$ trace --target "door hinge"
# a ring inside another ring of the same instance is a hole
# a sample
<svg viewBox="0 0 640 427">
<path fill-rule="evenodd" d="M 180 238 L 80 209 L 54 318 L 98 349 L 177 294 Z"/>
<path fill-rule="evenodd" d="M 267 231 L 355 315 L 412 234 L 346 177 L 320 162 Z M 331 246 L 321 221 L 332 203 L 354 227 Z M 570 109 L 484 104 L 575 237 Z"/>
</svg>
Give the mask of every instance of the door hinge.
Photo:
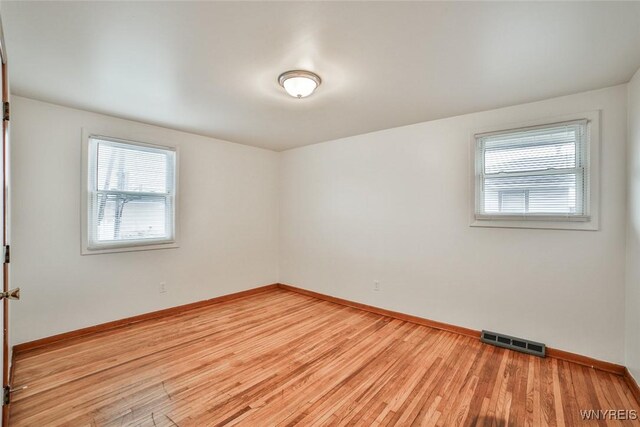
<svg viewBox="0 0 640 427">
<path fill-rule="evenodd" d="M 8 121 L 10 118 L 10 106 L 9 102 L 4 102 L 3 105 L 3 120 L 4 120 Z"/>
<path fill-rule="evenodd" d="M 7 405 L 11 403 L 11 397 L 12 393 L 26 389 L 28 389 L 26 385 L 21 387 L 13 388 L 12 388 L 8 385 L 3 388 L 3 400 L 2 400 L 4 405 Z"/>
<path fill-rule="evenodd" d="M 4 258 L 3 256 L 4 261 L 2 261 L 6 264 L 10 263 L 10 245 L 6 245 L 3 249 L 4 251 Z"/>
<path fill-rule="evenodd" d="M 8 291 L 0 292 L 0 300 L 4 299 L 13 300 L 19 300 L 20 298 L 20 288 L 16 288 Z"/>
</svg>

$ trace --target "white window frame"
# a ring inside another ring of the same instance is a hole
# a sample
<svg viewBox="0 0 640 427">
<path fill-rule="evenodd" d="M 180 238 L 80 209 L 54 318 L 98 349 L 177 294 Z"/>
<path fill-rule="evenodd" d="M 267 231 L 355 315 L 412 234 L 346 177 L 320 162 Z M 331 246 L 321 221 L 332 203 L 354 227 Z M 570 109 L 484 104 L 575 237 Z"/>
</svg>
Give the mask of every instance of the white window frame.
<svg viewBox="0 0 640 427">
<path fill-rule="evenodd" d="M 476 227 L 522 228 L 578 230 L 594 231 L 599 229 L 600 155 L 600 110 L 559 116 L 477 130 L 471 134 L 470 147 L 470 226 Z M 584 215 L 538 215 L 524 214 L 506 215 L 477 214 L 476 206 L 481 202 L 482 179 L 481 175 L 483 164 L 478 147 L 478 138 L 485 135 L 543 127 L 552 126 L 556 124 L 581 121 L 586 120 L 585 147 L 583 165 L 585 169 L 584 192 Z"/>
<path fill-rule="evenodd" d="M 179 248 L 178 238 L 179 232 L 178 210 L 179 205 L 178 196 L 179 151 L 176 146 L 155 144 L 141 141 L 138 137 L 134 140 L 122 137 L 122 135 L 115 136 L 112 132 L 94 132 L 82 128 L 82 166 L 81 189 L 81 255 L 87 255 L 148 250 Z M 92 190 L 91 173 L 92 167 L 91 160 L 96 161 L 90 157 L 97 155 L 91 149 L 90 138 L 123 144 L 156 149 L 173 151 L 175 156 L 175 165 L 173 173 L 173 214 L 171 219 L 173 223 L 173 238 L 159 240 L 153 239 L 136 241 L 99 244 L 92 244 L 89 231 Z"/>
</svg>

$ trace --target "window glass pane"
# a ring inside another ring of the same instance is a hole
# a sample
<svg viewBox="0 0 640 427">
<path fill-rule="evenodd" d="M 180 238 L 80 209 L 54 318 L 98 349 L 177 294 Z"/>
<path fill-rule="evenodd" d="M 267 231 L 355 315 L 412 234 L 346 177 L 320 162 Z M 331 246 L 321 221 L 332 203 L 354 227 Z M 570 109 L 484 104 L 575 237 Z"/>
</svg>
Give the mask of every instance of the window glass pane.
<svg viewBox="0 0 640 427">
<path fill-rule="evenodd" d="M 577 212 L 576 187 L 572 183 L 566 187 L 546 188 L 538 190 L 531 190 L 529 194 L 528 204 L 528 208 L 527 212 L 532 213 L 554 213 L 563 214 L 567 213 L 572 214 Z"/>
<path fill-rule="evenodd" d="M 544 213 L 563 214 L 574 214 L 578 212 L 577 185 L 577 179 L 576 174 L 551 174 L 553 175 L 509 176 L 486 177 L 484 189 L 484 208 L 486 213 L 529 213 L 540 214 Z"/>
<path fill-rule="evenodd" d="M 585 211 L 583 200 L 585 192 L 585 144 L 586 122 L 573 122 L 487 135 L 478 138 L 477 153 L 482 168 L 477 171 L 481 179 L 478 193 L 480 202 L 476 209 L 478 213 L 517 215 L 523 214 L 556 215 L 583 215 Z"/>
<path fill-rule="evenodd" d="M 504 172 L 530 171 L 576 167 L 576 143 L 575 130 L 560 133 L 522 138 L 534 142 L 545 142 L 541 145 L 525 145 L 517 144 L 513 147 L 487 148 L 485 155 L 485 173 L 490 174 Z M 548 143 L 550 139 L 554 143 Z"/>
<path fill-rule="evenodd" d="M 527 195 L 525 191 L 498 191 L 499 205 L 499 212 L 507 213 L 508 212 L 518 213 L 526 211 L 526 197 Z"/>
<path fill-rule="evenodd" d="M 149 150 L 139 147 L 127 148 L 121 145 L 99 142 L 97 149 L 97 177 L 96 186 L 98 190 L 135 191 L 139 192 L 168 193 L 170 184 L 168 175 L 169 153 L 157 150 Z"/>
<path fill-rule="evenodd" d="M 175 193 L 174 182 L 176 163 L 176 152 L 170 149 L 120 141 L 114 141 L 107 138 L 92 137 L 89 141 L 89 150 L 90 156 L 88 166 L 89 194 L 88 249 L 108 248 L 112 246 L 129 246 L 173 242 L 175 235 L 174 227 L 175 209 L 174 201 Z"/>
<path fill-rule="evenodd" d="M 96 198 L 95 214 L 96 220 L 96 240 L 100 243 L 125 240 L 161 239 L 171 237 L 167 225 L 167 216 L 172 208 L 168 196 L 157 197 L 151 196 L 130 196 L 118 194 L 97 193 Z"/>
</svg>

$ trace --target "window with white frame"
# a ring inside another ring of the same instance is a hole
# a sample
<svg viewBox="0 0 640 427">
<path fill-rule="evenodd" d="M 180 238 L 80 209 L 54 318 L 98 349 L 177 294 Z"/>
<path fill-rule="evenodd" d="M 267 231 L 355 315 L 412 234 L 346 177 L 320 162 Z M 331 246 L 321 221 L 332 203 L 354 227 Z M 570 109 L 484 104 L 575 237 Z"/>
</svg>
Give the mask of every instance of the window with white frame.
<svg viewBox="0 0 640 427">
<path fill-rule="evenodd" d="M 589 129 L 587 120 L 572 121 L 504 131 L 479 134 L 475 136 L 475 219 L 480 220 L 535 220 L 558 221 L 590 221 L 589 177 Z"/>
<path fill-rule="evenodd" d="M 88 140 L 87 155 L 87 199 L 86 244 L 88 250 L 95 250 L 154 245 L 164 245 L 175 242 L 176 154 L 175 149 L 99 136 L 90 136 Z"/>
</svg>

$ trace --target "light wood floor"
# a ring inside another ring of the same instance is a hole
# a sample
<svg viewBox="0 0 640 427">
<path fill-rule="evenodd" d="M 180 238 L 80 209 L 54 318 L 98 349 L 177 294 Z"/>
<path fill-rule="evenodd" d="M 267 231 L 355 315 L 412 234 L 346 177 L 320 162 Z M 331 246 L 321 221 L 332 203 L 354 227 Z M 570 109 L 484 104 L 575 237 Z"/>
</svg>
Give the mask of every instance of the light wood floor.
<svg viewBox="0 0 640 427">
<path fill-rule="evenodd" d="M 321 425 L 568 425 L 582 425 L 579 409 L 640 409 L 621 377 L 555 359 L 542 359 L 486 345 L 474 339 L 338 305 L 285 290 L 271 290 L 263 293 L 76 339 L 25 352 L 16 356 L 14 387 L 28 386 L 13 394 L 10 419 L 12 426 L 108 426 Z M 585 425 L 605 425 L 603 421 Z"/>
</svg>

